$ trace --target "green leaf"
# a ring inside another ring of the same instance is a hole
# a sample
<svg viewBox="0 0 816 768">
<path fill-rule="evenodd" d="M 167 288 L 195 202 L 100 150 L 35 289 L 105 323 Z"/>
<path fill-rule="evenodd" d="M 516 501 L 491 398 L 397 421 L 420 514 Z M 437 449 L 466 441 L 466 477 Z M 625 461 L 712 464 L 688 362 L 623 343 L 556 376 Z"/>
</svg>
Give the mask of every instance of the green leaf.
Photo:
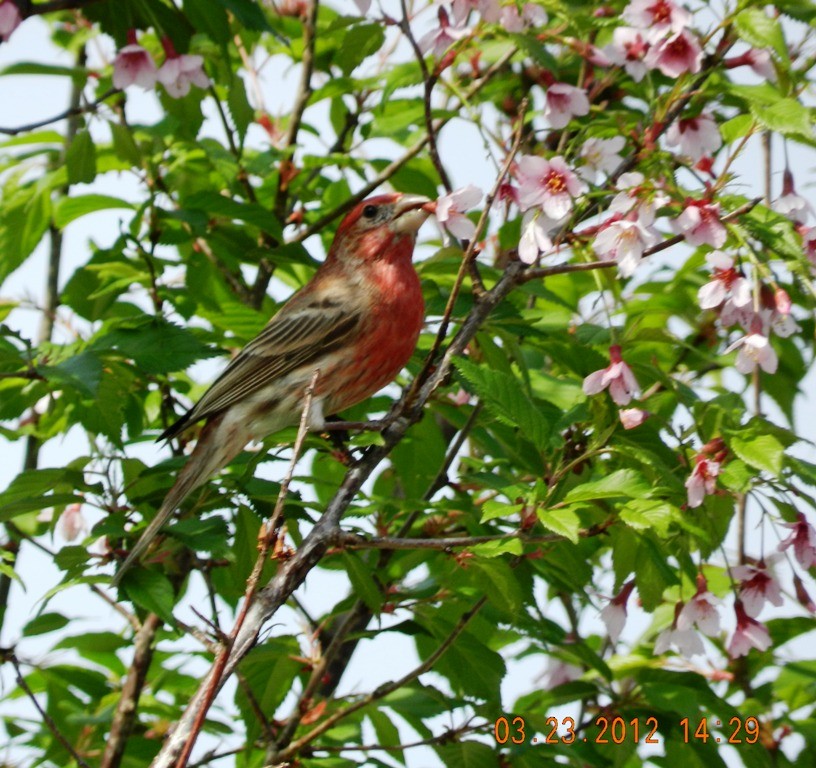
<svg viewBox="0 0 816 768">
<path fill-rule="evenodd" d="M 800 102 L 792 98 L 781 98 L 774 104 L 766 106 L 751 105 L 751 111 L 754 116 L 763 126 L 772 131 L 776 131 L 784 136 L 796 136 L 809 140 L 813 140 L 813 130 L 809 110 Z"/>
<path fill-rule="evenodd" d="M 579 505 L 552 509 L 537 509 L 536 514 L 539 520 L 545 528 L 553 532 L 566 538 L 574 544 L 578 544 L 581 527 L 580 520 L 575 510 L 580 508 Z"/>
<path fill-rule="evenodd" d="M 509 518 L 519 514 L 524 508 L 525 504 L 509 504 L 491 499 L 485 502 L 482 506 L 482 514 L 480 520 L 481 523 L 487 522 L 494 519 L 500 519 Z"/>
<path fill-rule="evenodd" d="M 93 181 L 96 175 L 96 148 L 88 130 L 80 130 L 69 144 L 65 159 L 68 176 L 69 184 L 89 183 Z"/>
<path fill-rule="evenodd" d="M 662 603 L 663 593 L 668 586 L 678 583 L 678 578 L 675 572 L 668 564 L 668 554 L 652 539 L 647 535 L 641 537 L 636 555 L 635 581 L 644 609 L 649 612 L 653 611 Z"/>
<path fill-rule="evenodd" d="M 282 227 L 277 218 L 270 212 L 261 206 L 253 203 L 247 203 L 227 197 L 216 192 L 205 191 L 196 193 L 184 200 L 184 207 L 191 209 L 199 208 L 207 213 L 224 217 L 228 219 L 242 221 L 254 225 L 278 239 L 282 239 Z"/>
<path fill-rule="evenodd" d="M 260 31 L 266 31 L 271 29 L 261 9 L 260 4 L 251 0 L 217 0 L 217 2 L 233 14 L 241 26 L 250 29 Z"/>
<path fill-rule="evenodd" d="M 768 15 L 762 8 L 745 8 L 733 18 L 739 36 L 753 47 L 760 48 L 772 48 L 782 61 L 788 61 L 789 56 L 782 26 L 779 19 Z"/>
<path fill-rule="evenodd" d="M 473 559 L 472 564 L 484 591 L 495 607 L 513 617 L 518 616 L 523 607 L 523 598 L 518 576 L 504 559 L 489 559 L 485 560 Z"/>
<path fill-rule="evenodd" d="M 784 454 L 784 447 L 778 439 L 770 434 L 753 436 L 746 439 L 736 434 L 728 438 L 729 448 L 743 461 L 747 464 L 758 469 L 766 471 L 777 477 L 781 473 Z"/>
<path fill-rule="evenodd" d="M 377 739 L 378 744 L 383 745 L 396 745 L 401 743 L 399 731 L 391 717 L 384 712 L 374 706 L 366 708 L 366 714 L 370 721 L 374 729 Z M 389 754 L 403 764 L 405 764 L 405 757 L 402 751 L 393 751 L 389 750 Z"/>
<path fill-rule="evenodd" d="M 161 319 L 148 317 L 126 322 L 94 340 L 92 345 L 94 349 L 116 349 L 124 356 L 132 359 L 144 371 L 150 373 L 165 373 L 184 369 L 198 360 L 216 356 L 218 352 L 205 345 L 192 332 Z"/>
<path fill-rule="evenodd" d="M 0 282 L 6 279 L 31 253 L 41 241 L 49 226 L 51 213 L 51 201 L 50 192 L 47 188 L 39 189 L 34 187 L 18 190 L 10 186 L 1 191 L 3 203 L 0 210 Z"/>
<path fill-rule="evenodd" d="M 633 499 L 620 509 L 620 518 L 628 525 L 636 530 L 654 529 L 659 536 L 664 537 L 668 535 L 669 527 L 679 510 L 667 502 L 659 500 L 643 499 Z"/>
<path fill-rule="evenodd" d="M 565 501 L 572 502 L 624 497 L 636 498 L 649 496 L 653 490 L 651 485 L 639 472 L 629 469 L 621 469 L 597 481 L 586 482 L 572 489 L 565 497 Z"/>
<path fill-rule="evenodd" d="M 730 144 L 748 135 L 755 121 L 751 115 L 747 114 L 740 114 L 733 118 L 724 122 L 719 127 L 724 144 Z"/>
<path fill-rule="evenodd" d="M 360 597 L 374 615 L 379 615 L 384 599 L 382 591 L 373 577 L 374 570 L 370 563 L 364 562 L 364 555 L 354 552 L 345 552 L 343 556 L 343 561 L 355 594 Z"/>
<path fill-rule="evenodd" d="M 257 714 L 259 707 L 262 712 L 274 713 L 286 695 L 291 692 L 293 684 L 304 664 L 296 658 L 302 655 L 302 650 L 293 636 L 271 637 L 261 645 L 254 648 L 240 664 L 239 669 L 252 695 L 253 702 L 249 702 L 244 686 L 237 686 L 235 698 L 249 728 L 255 727 L 260 730 Z"/>
<path fill-rule="evenodd" d="M 436 661 L 434 671 L 446 677 L 457 691 L 463 694 L 490 700 L 498 697 L 500 683 L 506 671 L 505 664 L 500 654 L 492 650 L 479 638 L 472 633 L 465 630 L 454 642 L 450 649 Z M 415 638 L 420 657 L 425 659 L 438 649 L 441 637 L 430 637 L 418 634 Z M 443 632 L 445 627 L 441 621 L 434 621 L 434 631 Z"/>
<path fill-rule="evenodd" d="M 364 59 L 380 50 L 385 41 L 385 34 L 382 24 L 360 24 L 348 28 L 346 32 L 340 47 L 335 56 L 335 62 L 341 69 L 345 75 L 349 75 Z"/>
<path fill-rule="evenodd" d="M 122 578 L 121 586 L 129 599 L 135 604 L 151 612 L 155 613 L 167 623 L 173 625 L 174 592 L 171 582 L 162 574 L 157 571 L 140 568 L 134 568 L 127 571 Z"/>
<path fill-rule="evenodd" d="M 193 26 L 205 33 L 214 41 L 222 45 L 227 43 L 231 36 L 228 18 L 225 9 L 218 3 L 214 3 L 209 0 L 184 0 L 184 10 Z"/>
<path fill-rule="evenodd" d="M 453 363 L 478 396 L 483 399 L 487 408 L 504 423 L 509 426 L 516 427 L 540 449 L 544 449 L 548 445 L 551 429 L 549 423 L 542 414 L 542 409 L 532 403 L 522 388 L 521 382 L 510 374 L 484 368 L 462 358 L 456 358 Z"/>
<path fill-rule="evenodd" d="M 54 366 L 37 366 L 37 371 L 46 379 L 57 384 L 62 384 L 70 386 L 89 397 L 95 397 L 102 377 L 103 365 L 98 355 L 91 351 L 84 351 Z"/>
<path fill-rule="evenodd" d="M 89 194 L 72 197 L 62 198 L 54 208 L 54 223 L 59 228 L 63 228 L 69 223 L 76 219 L 96 211 L 114 209 L 127 209 L 134 210 L 134 205 L 116 197 L 98 194 Z"/>
<path fill-rule="evenodd" d="M 89 73 L 87 69 L 78 67 L 71 67 L 47 64 L 36 62 L 16 62 L 0 70 L 0 76 L 17 75 L 24 75 L 68 77 L 80 84 L 86 81 Z"/>
<path fill-rule="evenodd" d="M 235 74 L 232 79 L 229 85 L 227 104 L 234 123 L 239 135 L 241 142 L 243 142 L 248 128 L 254 118 L 255 113 L 248 99 L 244 82 L 242 78 Z"/>
<path fill-rule="evenodd" d="M 125 125 L 113 122 L 109 124 L 114 151 L 118 158 L 133 165 L 138 167 L 142 165 L 143 159 L 140 151 L 133 137 L 132 129 Z"/>
<path fill-rule="evenodd" d="M 27 623 L 23 629 L 23 637 L 29 637 L 49 633 L 60 629 L 69 623 L 69 619 L 58 613 L 49 612 L 41 614 Z"/>
<path fill-rule="evenodd" d="M 469 548 L 475 555 L 486 558 L 494 558 L 506 554 L 521 555 L 523 552 L 523 546 L 521 541 L 515 537 L 510 539 L 485 542 L 473 546 Z"/>
<path fill-rule="evenodd" d="M 88 490 L 81 472 L 71 469 L 50 468 L 25 471 L 16 476 L 5 490 L 0 495 L 0 521 L 10 520 L 23 513 L 52 507 L 58 507 L 85 501 L 81 496 L 65 491 Z"/>
</svg>

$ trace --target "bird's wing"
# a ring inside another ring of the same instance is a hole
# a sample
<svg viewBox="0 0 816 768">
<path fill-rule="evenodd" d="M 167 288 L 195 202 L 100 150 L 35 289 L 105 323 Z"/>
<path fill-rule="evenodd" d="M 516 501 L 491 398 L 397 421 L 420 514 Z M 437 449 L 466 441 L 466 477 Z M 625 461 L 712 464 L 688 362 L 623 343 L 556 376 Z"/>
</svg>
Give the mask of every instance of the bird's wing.
<svg viewBox="0 0 816 768">
<path fill-rule="evenodd" d="M 296 295 L 273 317 L 259 335 L 244 347 L 192 409 L 167 430 L 159 439 L 169 439 L 198 421 L 231 406 L 280 377 L 300 367 L 308 364 L 339 347 L 355 332 L 361 321 L 362 314 L 348 311 L 348 303 L 315 293 Z"/>
</svg>

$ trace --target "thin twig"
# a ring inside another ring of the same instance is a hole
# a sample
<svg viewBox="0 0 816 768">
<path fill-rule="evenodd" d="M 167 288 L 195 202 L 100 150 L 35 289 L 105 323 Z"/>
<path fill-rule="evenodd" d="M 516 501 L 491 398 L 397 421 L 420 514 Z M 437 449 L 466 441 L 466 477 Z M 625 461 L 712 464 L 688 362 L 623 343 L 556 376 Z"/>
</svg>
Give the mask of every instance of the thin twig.
<svg viewBox="0 0 816 768">
<path fill-rule="evenodd" d="M 186 766 L 193 748 L 206 719 L 206 715 L 222 683 L 222 676 L 234 642 L 241 630 L 258 588 L 259 580 L 273 540 L 277 538 L 284 505 L 297 462 L 309 427 L 312 402 L 320 372 L 316 369 L 305 392 L 300 422 L 288 470 L 282 482 L 272 516 L 264 525 L 259 536 L 259 553 L 247 583 L 242 609 L 230 634 L 215 662 L 205 700 L 186 739 L 185 744 L 175 764 L 179 768 Z"/>
<path fill-rule="evenodd" d="M 119 89 L 115 88 L 111 88 L 93 102 L 82 106 L 74 106 L 54 116 L 38 121 L 14 128 L 8 128 L 0 127 L 0 134 L 4 134 L 13 136 L 33 130 L 70 117 L 94 113 L 101 104 L 112 96 L 123 92 Z"/>
<path fill-rule="evenodd" d="M 489 724 L 472 725 L 469 721 L 463 725 L 447 730 L 441 734 L 412 742 L 396 744 L 330 745 L 315 747 L 312 752 L 317 753 L 372 752 L 378 751 L 389 752 L 399 752 L 418 747 L 452 742 L 469 733 L 474 733 L 484 730 Z"/>
<path fill-rule="evenodd" d="M 472 619 L 487 602 L 487 596 L 479 598 L 471 608 L 462 615 L 449 635 L 427 659 L 405 675 L 397 680 L 381 685 L 374 691 L 328 716 L 309 732 L 280 752 L 275 758 L 280 762 L 284 762 L 297 755 L 300 749 L 331 728 L 339 721 L 376 701 L 405 686 L 433 668 L 438 660 L 443 656 L 465 629 Z"/>
<path fill-rule="evenodd" d="M 415 379 L 405 402 L 410 403 L 434 366 L 440 349 L 447 334 L 452 314 L 471 260 L 475 257 L 477 244 L 485 230 L 492 205 L 505 178 L 508 173 L 520 146 L 524 122 L 523 118 L 527 105 L 526 101 L 521 104 L 518 124 L 511 147 L 490 192 L 487 197 L 473 236 L 466 249 L 450 294 L 433 344 L 427 356 L 422 369 Z"/>
<path fill-rule="evenodd" d="M 546 278 L 554 275 L 603 269 L 608 269 L 618 266 L 614 260 L 600 260 L 595 262 L 561 264 L 549 267 L 531 268 L 524 271 L 519 278 L 519 283 L 525 283 L 533 280 Z M 684 241 L 684 235 L 675 235 L 659 243 L 644 250 L 641 257 L 645 258 L 667 249 Z M 734 220 L 746 214 L 762 201 L 762 198 L 754 198 L 721 218 L 721 222 L 726 223 Z"/>
<path fill-rule="evenodd" d="M 439 174 L 440 180 L 447 193 L 452 191 L 450 180 L 442 162 L 438 149 L 436 131 L 433 118 L 432 101 L 433 90 L 439 77 L 437 72 L 429 72 L 424 56 L 411 30 L 406 0 L 400 0 L 402 15 L 400 23 L 400 29 L 408 40 L 413 50 L 421 71 L 424 85 L 424 96 L 423 100 L 426 131 L 428 139 L 428 148 L 431 161 Z"/>
<path fill-rule="evenodd" d="M 16 681 L 19 686 L 29 698 L 43 720 L 49 730 L 60 744 L 63 746 L 81 768 L 91 768 L 77 752 L 73 746 L 59 729 L 54 721 L 48 713 L 43 709 L 35 695 L 24 679 L 18 658 L 13 652 L 6 652 L 4 655 L 6 660 L 10 662 L 14 668 L 16 673 Z"/>
</svg>

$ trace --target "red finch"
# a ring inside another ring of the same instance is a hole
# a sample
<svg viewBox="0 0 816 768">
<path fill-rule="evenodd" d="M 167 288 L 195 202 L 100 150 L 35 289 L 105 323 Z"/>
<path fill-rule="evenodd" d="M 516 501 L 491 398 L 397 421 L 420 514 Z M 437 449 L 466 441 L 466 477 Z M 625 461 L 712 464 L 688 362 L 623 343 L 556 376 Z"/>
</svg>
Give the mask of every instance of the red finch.
<svg viewBox="0 0 816 768">
<path fill-rule="evenodd" d="M 187 496 L 240 453 L 247 444 L 300 421 L 306 390 L 316 371 L 318 375 L 310 413 L 310 427 L 317 430 L 324 426 L 324 414 L 335 414 L 363 400 L 393 380 L 412 355 L 425 316 L 419 278 L 411 262 L 417 231 L 434 207 L 429 198 L 394 193 L 372 197 L 358 204 L 341 222 L 326 259 L 309 283 L 283 306 L 260 333 L 231 362 L 200 400 L 158 439 L 171 439 L 202 419 L 207 419 L 195 448 L 156 515 L 122 565 L 114 579 L 115 586 Z"/>
</svg>

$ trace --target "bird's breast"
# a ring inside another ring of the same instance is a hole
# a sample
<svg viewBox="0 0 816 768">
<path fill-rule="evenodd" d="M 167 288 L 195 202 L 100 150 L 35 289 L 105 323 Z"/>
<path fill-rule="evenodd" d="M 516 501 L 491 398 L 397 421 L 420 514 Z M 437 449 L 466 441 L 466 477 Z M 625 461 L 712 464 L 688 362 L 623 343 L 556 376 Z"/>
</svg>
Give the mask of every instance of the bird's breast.
<svg viewBox="0 0 816 768">
<path fill-rule="evenodd" d="M 337 378 L 346 380 L 347 386 L 333 397 L 328 412 L 340 411 L 366 398 L 392 381 L 409 360 L 414 350 L 424 319 L 424 305 L 419 278 L 411 263 L 409 258 L 395 262 L 380 262 L 373 266 L 369 311 L 354 345 L 353 351 L 342 364 L 349 364 L 349 370 Z"/>
</svg>

